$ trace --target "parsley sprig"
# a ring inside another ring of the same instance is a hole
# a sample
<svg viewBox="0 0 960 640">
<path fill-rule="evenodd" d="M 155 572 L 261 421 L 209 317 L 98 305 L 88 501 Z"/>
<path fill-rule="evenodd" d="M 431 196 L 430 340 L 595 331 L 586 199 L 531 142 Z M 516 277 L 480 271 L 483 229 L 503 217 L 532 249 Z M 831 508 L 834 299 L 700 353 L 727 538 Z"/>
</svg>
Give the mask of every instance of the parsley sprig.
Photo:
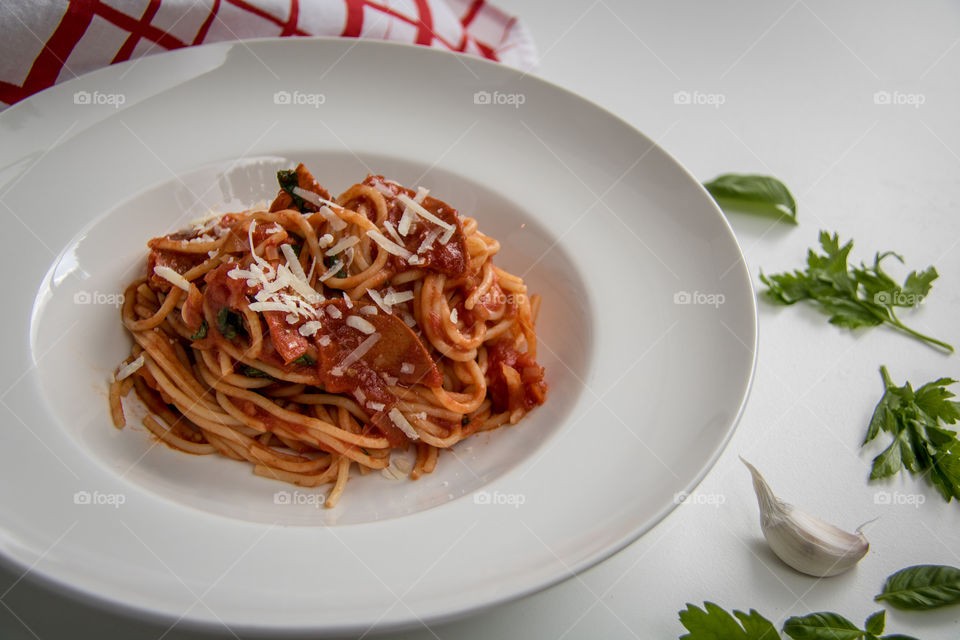
<svg viewBox="0 0 960 640">
<path fill-rule="evenodd" d="M 880 372 L 884 386 L 884 394 L 874 410 L 863 446 L 874 439 L 882 432 L 893 436 L 891 444 L 873 460 L 870 480 L 893 476 L 904 468 L 912 474 L 922 474 L 937 488 L 948 503 L 954 498 L 960 499 L 960 442 L 955 431 L 947 429 L 944 425 L 956 423 L 960 416 L 960 402 L 953 401 L 954 394 L 945 388 L 957 382 L 949 378 L 941 378 L 925 384 L 914 391 L 910 382 L 898 387 L 892 382 L 886 367 L 882 365 Z"/>
<path fill-rule="evenodd" d="M 911 329 L 898 318 L 896 308 L 915 308 L 927 296 L 939 274 L 933 266 L 921 271 L 911 271 L 902 285 L 896 283 L 882 268 L 882 262 L 891 257 L 903 262 L 901 255 L 890 251 L 876 254 L 872 267 L 862 263 L 859 267 L 847 265 L 853 244 L 852 240 L 841 246 L 837 235 L 821 230 L 819 239 L 823 254 L 808 250 L 807 269 L 767 276 L 761 272 L 760 280 L 769 287 L 765 293 L 774 303 L 788 305 L 804 300 L 816 301 L 830 316 L 829 323 L 850 329 L 888 324 L 922 341 L 951 353 L 955 350 L 951 345 Z"/>
</svg>

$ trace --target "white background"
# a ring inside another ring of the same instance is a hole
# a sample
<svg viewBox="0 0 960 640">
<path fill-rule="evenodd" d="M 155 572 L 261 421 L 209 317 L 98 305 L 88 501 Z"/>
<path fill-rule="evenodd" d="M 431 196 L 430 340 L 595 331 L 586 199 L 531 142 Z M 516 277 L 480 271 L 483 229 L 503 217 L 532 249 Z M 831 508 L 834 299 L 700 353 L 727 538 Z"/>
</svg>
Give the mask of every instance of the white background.
<svg viewBox="0 0 960 640">
<path fill-rule="evenodd" d="M 798 268 L 821 227 L 855 239 L 854 260 L 871 260 L 876 249 L 902 252 L 910 269 L 935 265 L 942 276 L 920 311 L 903 314 L 908 325 L 960 346 L 960 72 L 960 5 L 944 1 L 915 4 L 886 1 L 636 2 L 621 0 L 564 3 L 500 0 L 503 8 L 522 17 L 542 55 L 538 74 L 600 104 L 654 138 L 702 181 L 728 171 L 768 173 L 783 179 L 799 200 L 799 228 L 732 213 L 730 218 L 753 274 Z M 889 573 L 917 562 L 960 565 L 960 504 L 947 504 L 925 482 L 903 477 L 887 485 L 868 485 L 869 461 L 880 449 L 859 450 L 869 416 L 882 391 L 878 368 L 885 363 L 897 384 L 908 378 L 917 385 L 940 376 L 960 377 L 960 356 L 948 357 L 884 327 L 854 334 L 831 326 L 812 308 L 777 308 L 760 301 L 760 359 L 751 399 L 735 436 L 690 503 L 682 505 L 647 535 L 604 563 L 549 590 L 472 618 L 395 636 L 399 638 L 673 638 L 683 633 L 676 614 L 688 602 L 713 601 L 728 609 L 756 609 L 779 626 L 787 617 L 822 610 L 836 611 L 859 623 L 879 607 L 872 599 Z M 879 515 L 866 530 L 872 550 L 853 572 L 817 581 L 786 568 L 768 551 L 761 536 L 756 502 L 739 454 L 756 464 L 780 496 L 848 530 Z M 5 571 L 0 573 L 0 637 L 157 639 L 167 628 L 128 621 L 54 595 Z M 887 631 L 930 639 L 958 637 L 960 607 L 925 613 L 888 612 Z M 877 91 L 922 104 L 876 104 Z M 676 104 L 673 94 L 683 91 L 709 104 Z M 199 636 L 175 629 L 163 637 L 176 640 Z M 877 504 L 878 491 L 890 497 L 892 504 Z"/>
</svg>

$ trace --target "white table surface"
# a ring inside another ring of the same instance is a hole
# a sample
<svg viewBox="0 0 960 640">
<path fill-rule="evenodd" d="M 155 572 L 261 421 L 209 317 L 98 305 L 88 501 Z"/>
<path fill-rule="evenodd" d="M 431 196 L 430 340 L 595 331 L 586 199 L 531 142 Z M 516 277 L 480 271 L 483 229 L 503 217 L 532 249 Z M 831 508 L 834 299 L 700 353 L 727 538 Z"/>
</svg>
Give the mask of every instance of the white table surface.
<svg viewBox="0 0 960 640">
<path fill-rule="evenodd" d="M 960 346 L 960 64 L 960 5 L 942 0 L 917 4 L 883 1 L 770 0 L 763 2 L 549 2 L 501 0 L 502 7 L 523 17 L 541 53 L 540 75 L 600 104 L 654 138 L 703 181 L 728 171 L 768 173 L 783 179 L 799 200 L 799 228 L 734 214 L 730 218 L 753 274 L 797 268 L 822 227 L 856 239 L 854 259 L 871 260 L 875 250 L 896 249 L 913 269 L 935 264 L 941 274 L 928 301 L 917 312 L 904 314 L 908 325 Z M 691 502 L 680 506 L 652 531 L 607 561 L 546 591 L 471 618 L 392 636 L 398 638 L 675 638 L 683 633 L 676 614 L 688 602 L 714 601 L 725 608 L 756 609 L 779 626 L 787 617 L 822 610 L 836 611 L 859 623 L 879 607 L 872 599 L 889 573 L 918 562 L 960 566 L 960 504 L 946 504 L 929 485 L 908 477 L 884 485 L 868 485 L 869 462 L 878 449 L 859 450 L 869 416 L 882 391 L 878 368 L 886 363 L 895 381 L 920 384 L 941 376 L 960 378 L 960 356 L 948 357 L 884 327 L 854 334 L 829 326 L 822 315 L 810 308 L 779 308 L 760 303 L 760 359 L 751 399 L 732 441 Z M 872 550 L 853 572 L 819 581 L 782 566 L 763 543 L 751 482 L 738 453 L 760 467 L 779 496 L 847 529 L 879 516 L 866 530 Z M 182 629 L 128 620 L 55 595 L 4 570 L 0 574 L 0 635 L 4 638 L 76 638 L 176 639 L 207 637 Z M 887 612 L 887 633 L 909 633 L 928 640 L 960 636 L 960 607 L 925 613 Z M 886 90 L 893 100 L 923 104 L 876 104 L 874 95 Z M 676 104 L 675 92 L 688 92 L 691 104 Z"/>
</svg>

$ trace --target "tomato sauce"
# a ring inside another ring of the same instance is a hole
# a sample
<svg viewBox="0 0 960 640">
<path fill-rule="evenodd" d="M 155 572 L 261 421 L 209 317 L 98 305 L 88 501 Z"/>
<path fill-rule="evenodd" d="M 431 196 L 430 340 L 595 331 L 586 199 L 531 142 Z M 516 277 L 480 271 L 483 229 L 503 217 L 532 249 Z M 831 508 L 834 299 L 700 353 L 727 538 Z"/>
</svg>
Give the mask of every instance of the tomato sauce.
<svg viewBox="0 0 960 640">
<path fill-rule="evenodd" d="M 516 351 L 511 340 L 503 338 L 488 347 L 488 366 L 487 370 L 488 386 L 494 411 L 514 410 L 521 408 L 528 410 L 540 405 L 545 401 L 547 386 L 543 379 L 544 371 L 529 354 Z M 502 365 L 509 366 L 519 373 L 521 381 L 521 394 L 511 394 Z"/>
</svg>

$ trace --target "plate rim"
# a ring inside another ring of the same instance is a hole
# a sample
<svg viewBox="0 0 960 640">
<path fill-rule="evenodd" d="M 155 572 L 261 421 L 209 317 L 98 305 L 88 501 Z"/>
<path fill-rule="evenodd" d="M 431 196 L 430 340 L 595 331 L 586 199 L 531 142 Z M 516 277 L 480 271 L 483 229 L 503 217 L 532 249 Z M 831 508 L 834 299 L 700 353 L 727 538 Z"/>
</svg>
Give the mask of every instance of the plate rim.
<svg viewBox="0 0 960 640">
<path fill-rule="evenodd" d="M 589 98 L 535 73 L 466 54 L 406 43 L 358 38 L 348 46 L 348 50 L 358 47 L 408 50 L 419 55 L 456 58 L 465 63 L 505 70 L 521 80 L 542 84 L 590 107 L 621 127 L 627 128 L 650 143 L 692 183 L 707 201 L 739 256 L 747 286 L 750 326 L 754 338 L 749 345 L 751 353 L 749 370 L 736 411 L 725 426 L 725 432 L 683 491 L 690 493 L 694 491 L 713 468 L 725 450 L 741 422 L 756 380 L 759 351 L 759 311 L 755 285 L 742 248 L 729 221 L 710 194 L 683 163 L 661 145 L 625 119 Z M 665 505 L 642 523 L 602 549 L 570 565 L 550 578 L 445 612 L 376 627 L 376 633 L 408 629 L 431 623 L 441 624 L 472 616 L 510 602 L 538 593 L 569 579 L 615 555 L 656 527 L 680 505 L 675 502 Z M 0 550 L 0 564 L 20 575 L 18 579 L 41 585 L 72 600 L 136 621 L 147 621 L 157 624 L 170 623 L 175 618 L 158 610 L 115 599 L 97 592 L 85 590 L 8 554 L 5 543 Z M 261 37 L 204 44 L 150 55 L 152 59 L 189 58 L 210 49 L 266 44 L 294 47 L 324 46 L 329 43 L 344 44 L 344 38 L 323 36 L 306 38 Z M 126 75 L 125 70 L 144 59 L 137 58 L 90 71 L 42 90 L 0 112 L 0 125 L 36 103 L 45 101 L 56 92 L 68 92 L 74 87 L 99 76 Z M 286 627 L 240 623 L 230 625 L 231 629 L 246 633 L 268 633 L 285 637 L 320 634 L 324 636 L 347 633 L 367 625 L 322 625 Z M 188 614 L 176 621 L 177 626 L 196 631 L 213 631 L 223 628 L 221 623 L 192 617 Z M 142 101 L 147 101 L 169 89 L 165 85 L 158 94 L 150 94 Z M 0 531 L 0 541 L 9 542 L 9 537 Z M 52 151 L 69 138 L 48 149 Z"/>
</svg>

